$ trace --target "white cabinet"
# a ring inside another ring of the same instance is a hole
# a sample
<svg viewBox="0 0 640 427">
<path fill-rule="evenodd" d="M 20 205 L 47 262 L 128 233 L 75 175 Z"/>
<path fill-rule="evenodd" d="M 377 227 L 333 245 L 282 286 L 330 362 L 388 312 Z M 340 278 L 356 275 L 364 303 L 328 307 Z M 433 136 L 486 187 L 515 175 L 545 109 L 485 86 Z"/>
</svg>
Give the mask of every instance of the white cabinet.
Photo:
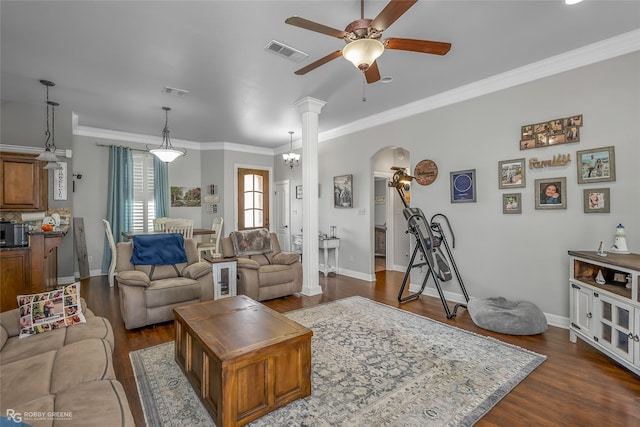
<svg viewBox="0 0 640 427">
<path fill-rule="evenodd" d="M 639 293 L 640 275 L 640 254 L 609 254 L 605 257 L 601 257 L 595 252 L 569 251 L 570 259 L 570 340 L 575 343 L 578 337 L 597 348 L 635 373 L 640 376 L 640 297 Z"/>
</svg>

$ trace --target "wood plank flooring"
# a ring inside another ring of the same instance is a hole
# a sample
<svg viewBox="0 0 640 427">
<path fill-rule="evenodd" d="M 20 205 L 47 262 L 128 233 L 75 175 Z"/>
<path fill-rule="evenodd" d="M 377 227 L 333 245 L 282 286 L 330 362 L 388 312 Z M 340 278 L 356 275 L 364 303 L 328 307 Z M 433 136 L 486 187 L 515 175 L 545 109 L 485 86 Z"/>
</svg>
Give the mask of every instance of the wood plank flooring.
<svg viewBox="0 0 640 427">
<path fill-rule="evenodd" d="M 320 284 L 324 293 L 310 297 L 294 295 L 265 302 L 266 305 L 280 312 L 311 306 L 351 296 L 358 295 L 480 334 L 488 336 L 546 355 L 548 359 L 494 407 L 476 426 L 640 426 L 640 378 L 580 340 L 574 345 L 569 340 L 569 331 L 551 326 L 545 334 L 534 336 L 512 336 L 495 333 L 478 328 L 472 321 L 467 311 L 461 308 L 456 318 L 447 320 L 439 299 L 426 296 L 400 305 L 397 301 L 397 293 L 404 273 L 382 271 L 376 273 L 377 281 L 373 283 L 332 274 L 327 277 L 320 275 Z M 174 340 L 174 328 L 172 322 L 130 331 L 125 330 L 120 312 L 117 287 L 109 288 L 106 276 L 82 280 L 82 294 L 95 314 L 109 318 L 113 326 L 115 338 L 114 366 L 117 378 L 123 383 L 137 426 L 144 426 L 144 419 L 128 352 Z"/>
</svg>

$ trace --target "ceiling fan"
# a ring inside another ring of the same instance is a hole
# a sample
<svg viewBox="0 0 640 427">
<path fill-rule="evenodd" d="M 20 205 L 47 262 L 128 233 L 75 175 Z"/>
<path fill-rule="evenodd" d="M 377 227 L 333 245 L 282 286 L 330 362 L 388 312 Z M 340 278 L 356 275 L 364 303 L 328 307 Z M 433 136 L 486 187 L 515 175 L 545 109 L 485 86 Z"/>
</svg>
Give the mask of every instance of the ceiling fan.
<svg viewBox="0 0 640 427">
<path fill-rule="evenodd" d="M 380 74 L 376 60 L 386 49 L 392 49 L 440 55 L 445 55 L 451 48 L 451 43 L 401 38 L 391 38 L 380 41 L 382 33 L 411 7 L 415 4 L 418 0 L 391 0 L 375 19 L 364 18 L 364 0 L 361 0 L 361 18 L 348 24 L 344 31 L 339 30 L 296 16 L 285 19 L 285 23 L 305 29 L 338 38 L 342 38 L 348 44 L 341 50 L 335 51 L 316 61 L 296 71 L 295 75 L 303 75 L 338 57 L 343 56 L 352 63 L 364 73 L 367 83 L 373 83 L 380 80 Z"/>
</svg>

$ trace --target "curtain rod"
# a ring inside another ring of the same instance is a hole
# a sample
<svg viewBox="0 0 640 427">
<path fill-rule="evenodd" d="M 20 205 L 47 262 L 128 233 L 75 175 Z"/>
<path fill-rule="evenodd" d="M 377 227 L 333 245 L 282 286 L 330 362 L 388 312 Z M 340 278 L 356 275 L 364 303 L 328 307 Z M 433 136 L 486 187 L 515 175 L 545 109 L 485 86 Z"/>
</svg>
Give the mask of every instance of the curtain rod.
<svg viewBox="0 0 640 427">
<path fill-rule="evenodd" d="M 146 152 L 148 151 L 146 150 L 139 149 L 127 147 L 114 145 L 110 144 L 104 144 L 96 143 L 96 146 L 103 147 L 121 147 L 128 148 L 133 151 Z"/>
</svg>

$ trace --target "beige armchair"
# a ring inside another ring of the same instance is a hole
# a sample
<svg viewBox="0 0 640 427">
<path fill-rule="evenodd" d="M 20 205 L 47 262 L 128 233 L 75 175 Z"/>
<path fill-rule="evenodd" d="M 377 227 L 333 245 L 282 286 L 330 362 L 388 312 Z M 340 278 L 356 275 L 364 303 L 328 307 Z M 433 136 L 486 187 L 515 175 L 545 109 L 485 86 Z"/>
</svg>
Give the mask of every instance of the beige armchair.
<svg viewBox="0 0 640 427">
<path fill-rule="evenodd" d="M 132 242 L 122 242 L 117 244 L 116 280 L 118 284 L 120 297 L 120 306 L 126 329 L 132 329 L 167 321 L 173 320 L 173 308 L 180 306 L 213 299 L 213 282 L 211 265 L 206 262 L 199 262 L 196 240 L 192 239 L 184 239 L 184 246 L 187 262 L 167 265 L 134 265 L 131 261 L 134 250 Z"/>
<path fill-rule="evenodd" d="M 295 253 L 288 253 L 282 252 L 276 235 L 265 229 L 258 229 L 249 231 L 233 232 L 221 240 L 221 248 L 223 257 L 237 257 L 237 268 L 238 280 L 237 284 L 238 294 L 243 294 L 257 301 L 272 299 L 297 293 L 302 290 L 302 265 L 299 260 L 299 255 Z"/>
</svg>

